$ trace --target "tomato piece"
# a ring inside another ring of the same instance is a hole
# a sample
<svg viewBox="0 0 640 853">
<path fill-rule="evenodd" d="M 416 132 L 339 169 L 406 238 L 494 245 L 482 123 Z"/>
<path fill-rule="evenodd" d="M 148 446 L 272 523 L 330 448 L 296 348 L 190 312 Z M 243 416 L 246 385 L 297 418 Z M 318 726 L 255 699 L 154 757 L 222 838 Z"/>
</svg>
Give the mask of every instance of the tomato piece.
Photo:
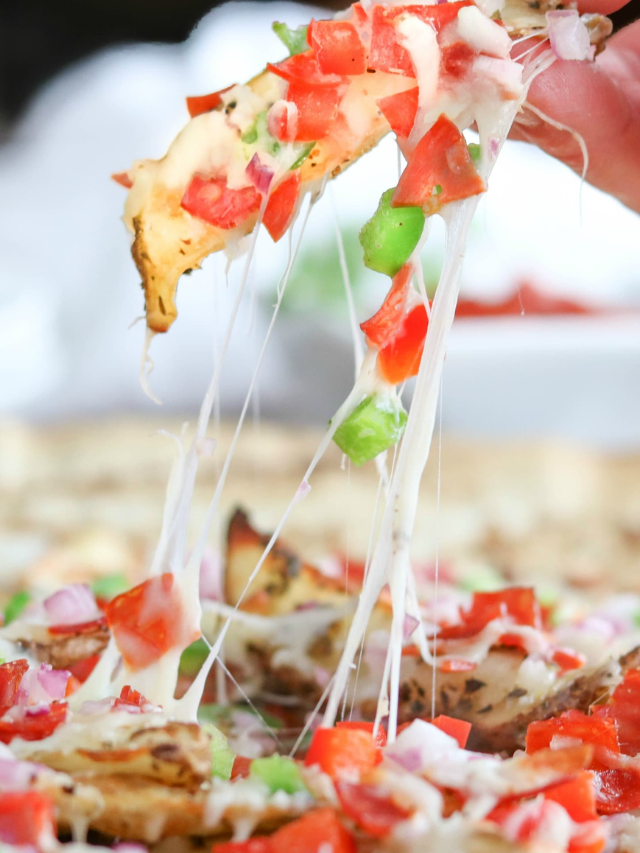
<svg viewBox="0 0 640 853">
<path fill-rule="evenodd" d="M 369 60 L 369 67 L 379 70 L 398 73 L 413 77 L 415 76 L 410 54 L 399 42 L 396 24 L 403 15 L 412 15 L 429 24 L 438 32 L 448 23 L 454 20 L 463 6 L 473 5 L 472 0 L 460 0 L 460 2 L 450 2 L 428 6 L 406 5 L 388 7 L 380 4 L 374 5 L 372 9 L 372 22 L 371 45 Z"/>
<path fill-rule="evenodd" d="M 236 754 L 234 761 L 231 774 L 231 779 L 242 778 L 247 778 L 250 774 L 250 767 L 253 760 L 252 758 L 247 758 Z"/>
<path fill-rule="evenodd" d="M 380 349 L 387 345 L 397 333 L 401 326 L 405 313 L 405 305 L 413 271 L 413 267 L 409 264 L 405 264 L 392 280 L 392 285 L 379 311 L 368 320 L 359 325 L 366 336 L 369 344 Z"/>
<path fill-rule="evenodd" d="M 537 627 L 541 625 L 540 609 L 532 587 L 512 587 L 494 592 L 474 592 L 471 608 L 462 614 L 462 623 L 458 625 L 443 626 L 438 633 L 438 639 L 466 639 L 479 633 L 490 621 L 509 615 L 516 624 Z M 513 643 L 516 638 L 515 635 L 504 634 L 499 640 L 503 643 L 505 638 Z M 519 637 L 516 645 L 520 644 Z"/>
<path fill-rule="evenodd" d="M 299 170 L 295 170 L 289 174 L 270 192 L 263 218 L 263 223 L 274 242 L 278 242 L 286 232 L 294 218 L 300 193 L 301 179 Z"/>
<path fill-rule="evenodd" d="M 289 83 L 286 99 L 297 107 L 297 121 L 295 125 L 295 133 L 286 141 L 310 142 L 325 138 L 329 133 L 333 124 L 337 118 L 339 105 L 344 93 L 344 86 L 317 86 L 298 81 Z"/>
<path fill-rule="evenodd" d="M 444 715 L 439 715 L 433 719 L 432 724 L 458 741 L 460 747 L 465 748 L 472 726 L 469 722 Z"/>
<path fill-rule="evenodd" d="M 148 704 L 148 700 L 139 692 L 129 686 L 124 686 L 121 691 L 120 697 L 116 699 L 113 706 L 113 710 L 117 710 L 127 706 L 130 707 L 142 708 L 144 705 Z"/>
<path fill-rule="evenodd" d="M 122 172 L 120 173 L 114 173 L 111 175 L 111 179 L 123 187 L 129 189 L 134 185 L 129 176 L 127 172 Z"/>
<path fill-rule="evenodd" d="M 398 384 L 418 373 L 429 321 L 424 304 L 420 304 L 407 313 L 403 320 L 399 330 L 390 343 L 380 350 L 378 358 L 378 366 L 383 377 L 391 384 Z"/>
<path fill-rule="evenodd" d="M 327 851 L 334 853 L 356 853 L 356 844 L 352 835 L 340 821 L 335 811 L 330 808 L 322 808 L 309 813 L 276 831 L 271 837 L 271 848 L 274 853 L 323 853 Z"/>
<path fill-rule="evenodd" d="M 197 116 L 213 110 L 222 103 L 222 95 L 231 89 L 233 85 L 207 95 L 186 97 L 186 104 L 190 117 L 193 118 Z"/>
<path fill-rule="evenodd" d="M 25 714 L 21 719 L 5 720 L 0 720 L 0 743 L 10 743 L 16 736 L 28 741 L 37 741 L 49 736 L 66 720 L 67 703 L 55 701 L 44 712 L 35 714 Z"/>
<path fill-rule="evenodd" d="M 626 768 L 606 769 L 595 773 L 595 797 L 597 811 L 601 814 L 613 814 L 630 811 L 640 808 L 640 772 L 635 768 Z"/>
<path fill-rule="evenodd" d="M 2 716 L 11 707 L 15 704 L 21 680 L 26 671 L 29 669 L 29 663 L 24 659 L 1 664 L 0 667 L 0 711 Z"/>
<path fill-rule="evenodd" d="M 31 845 L 39 849 L 43 842 L 52 841 L 56 830 L 54 814 L 54 804 L 50 797 L 38 791 L 7 792 L 0 794 L 0 842 L 15 845 Z"/>
<path fill-rule="evenodd" d="M 352 8 L 356 22 L 360 24 L 366 24 L 368 21 L 368 15 L 366 11 L 360 2 L 352 4 L 351 8 Z"/>
<path fill-rule="evenodd" d="M 403 92 L 379 99 L 376 103 L 392 129 L 400 139 L 407 139 L 411 133 L 415 120 L 418 107 L 419 88 L 416 86 Z"/>
<path fill-rule="evenodd" d="M 640 670 L 630 670 L 625 673 L 623 680 L 614 690 L 611 699 L 611 704 L 594 709 L 594 714 L 599 717 L 607 717 L 616 721 L 617 727 L 619 744 L 623 753 L 634 756 L 640 752 L 640 716 L 637 711 L 640 706 Z"/>
<path fill-rule="evenodd" d="M 180 647 L 184 648 L 200 636 L 199 630 L 191 630 L 184 623 L 185 619 L 180 591 L 175 585 L 173 574 L 168 573 L 152 578 L 116 597 L 108 604 L 106 613 L 113 636 L 126 664 L 133 669 L 143 668 L 156 661 L 171 648 Z"/>
<path fill-rule="evenodd" d="M 336 722 L 336 728 L 343 729 L 364 731 L 373 736 L 375 725 L 373 722 L 361 721 L 345 721 Z M 382 748 L 386 746 L 387 742 L 387 735 L 385 729 L 379 724 L 374 740 L 377 747 Z"/>
<path fill-rule="evenodd" d="M 261 195 L 252 185 L 241 189 L 232 189 L 227 186 L 226 178 L 205 179 L 196 174 L 189 185 L 181 201 L 181 206 L 192 215 L 224 230 L 235 228 L 260 208 L 261 200 Z"/>
<path fill-rule="evenodd" d="M 447 203 L 479 194 L 486 190 L 486 185 L 477 171 L 464 138 L 455 124 L 443 114 L 417 144 L 409 159 L 392 199 L 391 206 L 420 206 L 428 213 L 435 213 Z"/>
<path fill-rule="evenodd" d="M 586 662 L 585 656 L 568 649 L 558 648 L 553 652 L 552 661 L 558 665 L 562 672 L 571 671 L 583 667 Z"/>
<path fill-rule="evenodd" d="M 48 629 L 50 634 L 58 636 L 67 635 L 91 633 L 96 630 L 107 625 L 107 620 L 105 616 L 82 623 L 58 625 L 50 626 Z"/>
<path fill-rule="evenodd" d="M 344 728 L 319 728 L 314 733 L 305 760 L 305 766 L 319 765 L 322 770 L 334 779 L 350 775 L 357 775 L 364 770 L 371 769 L 381 761 L 381 754 L 369 732 L 355 729 Z"/>
<path fill-rule="evenodd" d="M 615 721 L 604 717 L 588 716 L 580 711 L 573 709 L 563 713 L 558 717 L 546 720 L 533 722 L 527 727 L 526 742 L 526 751 L 530 754 L 534 753 L 541 749 L 550 747 L 552 739 L 556 736 L 564 738 L 571 738 L 592 746 L 596 751 L 595 765 L 597 761 L 597 749 L 604 749 L 615 754 L 620 754 L 620 749 L 617 737 Z"/>
<path fill-rule="evenodd" d="M 68 669 L 74 677 L 78 679 L 80 683 L 84 683 L 100 660 L 100 654 L 96 654 L 69 666 Z"/>
<path fill-rule="evenodd" d="M 351 75 L 363 74 L 366 69 L 366 51 L 354 25 L 347 21 L 326 20 L 320 21 L 312 20 L 308 30 L 307 38 L 314 51 L 320 71 L 324 74 Z"/>
<path fill-rule="evenodd" d="M 382 838 L 388 835 L 397 823 L 407 818 L 410 813 L 400 807 L 389 797 L 381 796 L 375 787 L 370 785 L 353 784 L 345 781 L 337 781 L 336 790 L 344 813 L 355 821 L 366 832 L 375 838 Z"/>
<path fill-rule="evenodd" d="M 310 86 L 319 87 L 333 87 L 343 82 L 342 75 L 323 73 L 312 49 L 304 52 L 290 57 L 277 64 L 267 63 L 268 70 L 290 83 L 305 83 Z"/>
<path fill-rule="evenodd" d="M 65 690 L 65 698 L 70 696 L 74 694 L 80 688 L 82 683 L 77 677 L 70 673 Z"/>
<path fill-rule="evenodd" d="M 442 662 L 439 666 L 439 670 L 445 673 L 468 672 L 474 671 L 477 667 L 477 663 L 463 659 L 450 659 Z"/>
<path fill-rule="evenodd" d="M 560 783 L 549 788 L 544 793 L 545 799 L 554 801 L 562 806 L 574 821 L 580 823 L 597 819 L 595 795 L 594 773 L 585 769 L 574 778 Z"/>
<path fill-rule="evenodd" d="M 461 41 L 441 47 L 440 75 L 448 75 L 456 79 L 460 79 L 466 76 L 472 65 L 477 53 L 471 48 L 467 42 Z"/>
<path fill-rule="evenodd" d="M 211 853 L 274 853 L 274 848 L 269 837 L 256 837 L 245 840 L 246 841 L 214 843 Z"/>
</svg>

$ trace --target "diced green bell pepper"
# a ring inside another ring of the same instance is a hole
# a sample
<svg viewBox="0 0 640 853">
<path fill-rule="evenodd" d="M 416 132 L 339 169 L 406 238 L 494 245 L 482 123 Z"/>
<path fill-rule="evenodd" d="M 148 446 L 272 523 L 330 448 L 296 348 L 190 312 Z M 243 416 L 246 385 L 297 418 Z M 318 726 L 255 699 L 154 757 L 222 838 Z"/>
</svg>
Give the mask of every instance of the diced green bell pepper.
<svg viewBox="0 0 640 853">
<path fill-rule="evenodd" d="M 360 466 L 396 444 L 400 439 L 404 431 L 407 419 L 407 415 L 398 399 L 391 397 L 370 396 L 364 399 L 337 429 L 334 435 L 334 441 L 356 466 Z"/>
<path fill-rule="evenodd" d="M 243 143 L 251 145 L 257 143 L 260 149 L 272 156 L 276 155 L 280 149 L 280 143 L 268 132 L 267 111 L 265 110 L 258 114 L 253 124 L 240 138 Z"/>
<path fill-rule="evenodd" d="M 7 604 L 4 613 L 4 625 L 7 625 L 19 617 L 31 599 L 31 595 L 26 591 L 21 591 L 14 594 Z"/>
<path fill-rule="evenodd" d="M 203 729 L 211 736 L 212 775 L 226 780 L 230 779 L 235 758 L 235 754 L 229 746 L 227 739 L 223 733 L 212 724 L 204 724 Z"/>
<path fill-rule="evenodd" d="M 316 142 L 310 142 L 299 146 L 295 146 L 295 150 L 300 149 L 300 154 L 294 162 L 289 168 L 289 170 L 294 170 L 300 167 L 305 161 L 308 158 L 316 144 Z"/>
<path fill-rule="evenodd" d="M 190 676 L 198 673 L 205 661 L 209 653 L 209 648 L 201 637 L 184 650 L 181 656 L 179 669 L 181 674 Z"/>
<path fill-rule="evenodd" d="M 124 574 L 120 573 L 114 573 L 97 579 L 90 585 L 95 597 L 110 600 L 129 589 L 131 585 Z"/>
<path fill-rule="evenodd" d="M 481 146 L 476 143 L 468 143 L 468 147 L 469 153 L 471 157 L 475 164 L 477 164 L 480 162 L 481 154 Z"/>
<path fill-rule="evenodd" d="M 269 788 L 272 793 L 281 790 L 289 794 L 293 794 L 299 791 L 307 790 L 296 762 L 291 758 L 275 754 L 269 757 L 254 759 L 250 766 L 250 775 L 263 781 Z"/>
<path fill-rule="evenodd" d="M 289 28 L 286 24 L 279 22 L 274 22 L 272 28 L 274 32 L 287 48 L 291 56 L 296 55 L 303 52 L 309 48 L 307 41 L 307 34 L 308 26 L 306 25 L 293 29 Z"/>
<path fill-rule="evenodd" d="M 364 264 L 371 269 L 394 277 L 407 261 L 418 244 L 424 228 L 425 214 L 420 207 L 409 207 L 391 208 L 390 203 L 394 191 L 393 187 L 382 194 L 376 213 L 361 229 L 359 237 L 364 253 Z"/>
</svg>

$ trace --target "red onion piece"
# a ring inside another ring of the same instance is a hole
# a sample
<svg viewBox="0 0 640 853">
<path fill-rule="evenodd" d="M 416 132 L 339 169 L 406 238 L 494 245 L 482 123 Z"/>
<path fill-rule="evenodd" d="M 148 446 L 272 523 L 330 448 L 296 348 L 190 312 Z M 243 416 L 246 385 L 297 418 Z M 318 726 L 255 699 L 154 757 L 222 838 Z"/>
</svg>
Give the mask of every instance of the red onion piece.
<svg viewBox="0 0 640 853">
<path fill-rule="evenodd" d="M 300 484 L 298 488 L 294 497 L 294 502 L 297 503 L 301 501 L 308 495 L 311 490 L 310 484 L 304 479 Z"/>
<path fill-rule="evenodd" d="M 9 790 L 25 789 L 29 787 L 31 783 L 36 776 L 39 769 L 38 765 L 27 762 L 11 760 L 0 759 L 0 789 Z"/>
<path fill-rule="evenodd" d="M 96 603 L 93 593 L 87 584 L 71 584 L 62 588 L 44 600 L 44 606 L 50 625 L 56 625 L 79 624 L 93 620 L 101 615 Z"/>
<path fill-rule="evenodd" d="M 403 638 L 406 642 L 411 636 L 419 625 L 420 624 L 419 620 L 415 617 L 405 613 L 403 628 Z"/>
<path fill-rule="evenodd" d="M 551 48 L 558 59 L 567 60 L 584 60 L 590 57 L 590 39 L 588 31 L 577 10 L 554 10 L 546 13 Z"/>
<path fill-rule="evenodd" d="M 79 709 L 79 713 L 89 715 L 109 712 L 115 703 L 115 697 L 108 697 L 98 701 L 87 700 L 82 703 Z"/>
<path fill-rule="evenodd" d="M 414 772 L 420 770 L 430 763 L 438 760 L 441 756 L 457 751 L 459 747 L 458 742 L 435 726 L 423 720 L 417 719 L 401 732 L 394 743 L 389 745 L 385 749 L 384 754 L 410 772 Z"/>
<path fill-rule="evenodd" d="M 296 104 L 282 99 L 275 102 L 267 114 L 267 127 L 270 134 L 279 140 L 290 141 L 294 140 L 296 135 L 298 120 L 298 110 Z"/>
<path fill-rule="evenodd" d="M 49 705 L 52 701 L 64 698 L 70 673 L 65 670 L 55 670 L 48 664 L 42 664 L 39 669 L 29 669 L 24 675 L 20 683 L 17 704 L 24 706 L 33 706 L 41 704 Z"/>
<path fill-rule="evenodd" d="M 200 598 L 218 601 L 223 601 L 222 586 L 222 562 L 220 554 L 208 546 L 203 553 L 200 567 L 199 590 Z"/>
<path fill-rule="evenodd" d="M 258 153 L 255 153 L 245 170 L 248 177 L 258 191 L 263 194 L 267 194 L 274 176 L 273 170 L 267 166 L 261 163 Z"/>
<path fill-rule="evenodd" d="M 147 848 L 143 845 L 131 842 L 121 842 L 113 845 L 112 849 L 121 853 L 148 853 Z"/>
</svg>

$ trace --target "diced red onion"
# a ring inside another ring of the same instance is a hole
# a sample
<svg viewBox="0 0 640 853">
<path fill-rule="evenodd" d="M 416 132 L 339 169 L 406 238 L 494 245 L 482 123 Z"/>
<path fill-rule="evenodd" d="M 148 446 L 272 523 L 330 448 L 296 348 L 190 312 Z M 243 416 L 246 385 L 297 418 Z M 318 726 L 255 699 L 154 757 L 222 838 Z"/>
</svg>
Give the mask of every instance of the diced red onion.
<svg viewBox="0 0 640 853">
<path fill-rule="evenodd" d="M 50 705 L 45 703 L 40 703 L 40 704 L 31 706 L 27 706 L 24 710 L 24 717 L 39 717 L 47 715 L 50 713 Z"/>
<path fill-rule="evenodd" d="M 220 554 L 212 548 L 206 547 L 203 553 L 200 567 L 199 590 L 200 598 L 218 601 L 223 600 L 222 587 L 222 562 Z"/>
<path fill-rule="evenodd" d="M 577 10 L 553 10 L 546 13 L 550 43 L 551 48 L 558 59 L 567 60 L 584 60 L 589 57 L 590 49 L 590 39 L 588 31 Z"/>
<path fill-rule="evenodd" d="M 274 176 L 273 170 L 267 166 L 262 164 L 258 153 L 256 152 L 246 168 L 246 172 L 247 176 L 259 192 L 263 194 L 267 194 Z"/>
<path fill-rule="evenodd" d="M 93 593 L 87 584 L 68 584 L 44 600 L 44 606 L 50 625 L 58 625 L 79 624 L 97 618 L 100 614 Z"/>
<path fill-rule="evenodd" d="M 28 762 L 0 759 L 0 789 L 7 790 L 27 789 L 37 774 L 39 766 Z"/>
<path fill-rule="evenodd" d="M 291 140 L 295 139 L 298 121 L 298 110 L 296 104 L 282 99 L 275 102 L 267 114 L 267 127 L 270 134 L 278 139 L 282 139 L 282 131 L 283 119 L 286 129 L 286 139 Z"/>
<path fill-rule="evenodd" d="M 419 620 L 415 617 L 409 614 L 405 614 L 403 626 L 403 638 L 405 641 L 409 639 L 420 624 Z"/>
<path fill-rule="evenodd" d="M 121 842 L 113 845 L 112 849 L 121 853 L 148 853 L 147 848 L 143 845 L 131 842 Z"/>
<path fill-rule="evenodd" d="M 53 700 L 64 699 L 70 673 L 65 670 L 55 670 L 48 664 L 42 664 L 39 669 L 29 669 L 22 677 L 19 688 L 17 704 L 27 706 L 42 704 L 49 705 Z"/>
<path fill-rule="evenodd" d="M 115 697 L 108 697 L 99 701 L 85 700 L 80 706 L 79 713 L 89 715 L 109 712 L 115 703 Z"/>
<path fill-rule="evenodd" d="M 301 501 L 308 495 L 311 490 L 310 484 L 304 479 L 300 484 L 298 488 L 294 497 L 294 502 L 297 503 Z"/>
<path fill-rule="evenodd" d="M 435 726 L 423 720 L 417 719 L 397 736 L 396 741 L 385 748 L 385 756 L 391 759 L 409 771 L 414 772 L 437 760 L 442 756 L 459 750 L 458 742 Z"/>
</svg>

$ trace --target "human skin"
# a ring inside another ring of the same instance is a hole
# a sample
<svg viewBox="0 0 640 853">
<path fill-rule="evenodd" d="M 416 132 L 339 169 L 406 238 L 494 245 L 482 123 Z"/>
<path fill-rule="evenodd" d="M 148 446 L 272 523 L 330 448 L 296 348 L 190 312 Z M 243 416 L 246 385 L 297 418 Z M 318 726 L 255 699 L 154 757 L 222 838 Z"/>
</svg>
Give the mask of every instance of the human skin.
<svg viewBox="0 0 640 853">
<path fill-rule="evenodd" d="M 586 181 L 615 197 L 634 211 L 640 213 L 640 20 L 622 29 L 607 41 L 606 49 L 592 63 L 557 61 L 533 82 L 527 99 L 538 111 L 582 136 L 586 145 L 589 157 Z M 583 158 L 579 145 L 571 134 L 552 126 L 526 107 L 517 117 L 511 137 L 535 144 L 582 174 Z M 625 4 L 619 0 L 582 0 L 579 11 L 609 14 Z"/>
</svg>

